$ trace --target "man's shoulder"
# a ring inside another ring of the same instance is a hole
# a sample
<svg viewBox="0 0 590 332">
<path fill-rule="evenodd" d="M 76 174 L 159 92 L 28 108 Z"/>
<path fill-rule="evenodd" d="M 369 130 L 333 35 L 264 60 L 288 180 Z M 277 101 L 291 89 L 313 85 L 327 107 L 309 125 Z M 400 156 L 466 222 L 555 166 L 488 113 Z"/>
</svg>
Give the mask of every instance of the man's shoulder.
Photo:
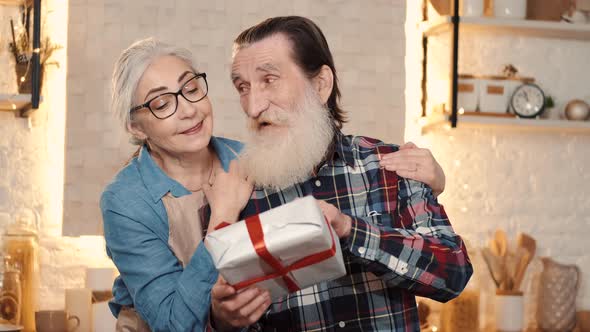
<svg viewBox="0 0 590 332">
<path fill-rule="evenodd" d="M 346 142 L 352 149 L 358 151 L 359 155 L 380 154 L 389 153 L 394 152 L 399 150 L 399 145 L 394 144 L 386 143 L 378 139 L 366 136 L 354 135 L 344 135 L 343 138 Z"/>
</svg>

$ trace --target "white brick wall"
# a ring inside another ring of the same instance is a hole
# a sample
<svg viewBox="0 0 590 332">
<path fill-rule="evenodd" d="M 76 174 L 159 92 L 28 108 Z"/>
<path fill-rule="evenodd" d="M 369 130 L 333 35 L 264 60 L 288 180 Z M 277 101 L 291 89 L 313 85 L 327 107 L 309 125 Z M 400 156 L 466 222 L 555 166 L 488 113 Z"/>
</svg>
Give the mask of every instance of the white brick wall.
<svg viewBox="0 0 590 332">
<path fill-rule="evenodd" d="M 83 285 L 85 266 L 102 267 L 112 265 L 104 253 L 104 240 L 98 237 L 65 238 L 61 236 L 63 197 L 65 111 L 66 97 L 66 50 L 58 50 L 51 59 L 59 62 L 60 67 L 50 66 L 45 68 L 45 79 L 42 91 L 43 101 L 39 110 L 35 111 L 30 119 L 18 118 L 11 112 L 0 112 L 0 212 L 13 216 L 22 207 L 35 208 L 40 214 L 41 220 L 39 256 L 40 260 L 41 286 L 39 293 L 39 309 L 59 309 L 64 307 L 64 289 L 70 287 L 78 287 Z M 17 7 L 0 5 L 0 27 L 1 31 L 0 64 L 0 93 L 16 93 L 14 69 L 14 61 L 8 51 L 9 21 L 11 17 L 17 22 L 19 16 Z M 44 0 L 42 4 L 43 31 L 51 37 L 52 41 L 67 48 L 67 7 L 59 0 Z M 6 224 L 0 226 L 0 234 L 4 231 Z"/>
<path fill-rule="evenodd" d="M 122 50 L 135 40 L 152 35 L 171 43 L 187 47 L 195 54 L 199 68 L 209 74 L 210 94 L 215 112 L 215 134 L 239 139 L 243 137 L 244 119 L 234 90 L 228 77 L 232 42 L 239 32 L 267 17 L 294 14 L 311 17 L 323 29 L 332 49 L 340 78 L 344 108 L 349 111 L 350 124 L 345 127 L 347 132 L 360 133 L 398 143 L 403 140 L 404 110 L 405 2 L 400 0 L 375 0 L 365 3 L 354 0 L 320 1 L 279 1 L 261 0 L 244 2 L 236 0 L 222 2 L 216 1 L 142 1 L 70 0 L 69 16 L 68 117 L 67 121 L 66 184 L 64 203 L 64 235 L 99 234 L 101 229 L 98 202 L 100 190 L 113 176 L 132 151 L 126 137 L 107 111 L 108 105 L 110 76 L 114 62 Z"/>
</svg>

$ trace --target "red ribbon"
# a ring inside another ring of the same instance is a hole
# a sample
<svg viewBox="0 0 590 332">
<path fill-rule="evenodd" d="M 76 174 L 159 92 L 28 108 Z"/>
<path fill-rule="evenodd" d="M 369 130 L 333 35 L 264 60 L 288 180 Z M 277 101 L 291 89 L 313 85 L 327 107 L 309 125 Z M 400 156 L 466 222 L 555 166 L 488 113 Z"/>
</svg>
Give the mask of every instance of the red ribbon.
<svg viewBox="0 0 590 332">
<path fill-rule="evenodd" d="M 273 268 L 274 272 L 270 274 L 237 283 L 233 287 L 237 290 L 245 288 L 249 286 L 263 281 L 281 277 L 287 286 L 290 293 L 300 290 L 299 286 L 287 275 L 292 271 L 316 264 L 332 257 L 336 254 L 336 245 L 332 231 L 330 230 L 332 245 L 330 249 L 307 256 L 286 267 L 268 251 L 264 239 L 264 235 L 259 217 L 260 216 L 256 215 L 245 219 L 250 239 L 258 256 L 266 263 Z M 324 218 L 329 228 L 328 220 Z"/>
</svg>

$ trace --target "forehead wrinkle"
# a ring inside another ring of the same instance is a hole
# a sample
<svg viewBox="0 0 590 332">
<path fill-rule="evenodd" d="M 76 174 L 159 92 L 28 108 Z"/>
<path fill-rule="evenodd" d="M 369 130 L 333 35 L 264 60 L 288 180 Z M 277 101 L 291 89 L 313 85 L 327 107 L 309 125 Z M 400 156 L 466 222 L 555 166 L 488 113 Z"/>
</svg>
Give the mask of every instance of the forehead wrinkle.
<svg viewBox="0 0 590 332">
<path fill-rule="evenodd" d="M 257 48 L 255 44 L 249 47 L 241 49 L 235 57 L 232 66 L 232 71 L 231 75 L 232 79 L 236 79 L 239 75 L 238 71 L 241 69 L 244 70 L 248 70 L 248 67 L 252 68 L 256 71 L 270 72 L 271 71 L 279 71 L 279 67 L 273 55 L 276 50 L 272 49 L 272 47 L 267 47 Z"/>
</svg>

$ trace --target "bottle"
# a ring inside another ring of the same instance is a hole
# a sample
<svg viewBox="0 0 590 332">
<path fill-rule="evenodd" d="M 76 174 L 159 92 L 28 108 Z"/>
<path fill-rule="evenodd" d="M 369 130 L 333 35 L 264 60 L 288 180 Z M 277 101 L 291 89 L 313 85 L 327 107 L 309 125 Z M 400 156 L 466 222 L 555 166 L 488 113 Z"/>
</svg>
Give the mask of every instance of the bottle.
<svg viewBox="0 0 590 332">
<path fill-rule="evenodd" d="M 38 242 L 39 217 L 37 213 L 30 209 L 23 209 L 17 212 L 14 223 L 7 228 L 3 237 L 4 253 L 11 257 L 11 261 L 14 266 L 20 268 L 20 282 L 21 290 L 20 313 L 20 324 L 24 327 L 23 332 L 35 332 L 35 312 L 37 309 L 37 302 L 39 286 Z"/>
</svg>

